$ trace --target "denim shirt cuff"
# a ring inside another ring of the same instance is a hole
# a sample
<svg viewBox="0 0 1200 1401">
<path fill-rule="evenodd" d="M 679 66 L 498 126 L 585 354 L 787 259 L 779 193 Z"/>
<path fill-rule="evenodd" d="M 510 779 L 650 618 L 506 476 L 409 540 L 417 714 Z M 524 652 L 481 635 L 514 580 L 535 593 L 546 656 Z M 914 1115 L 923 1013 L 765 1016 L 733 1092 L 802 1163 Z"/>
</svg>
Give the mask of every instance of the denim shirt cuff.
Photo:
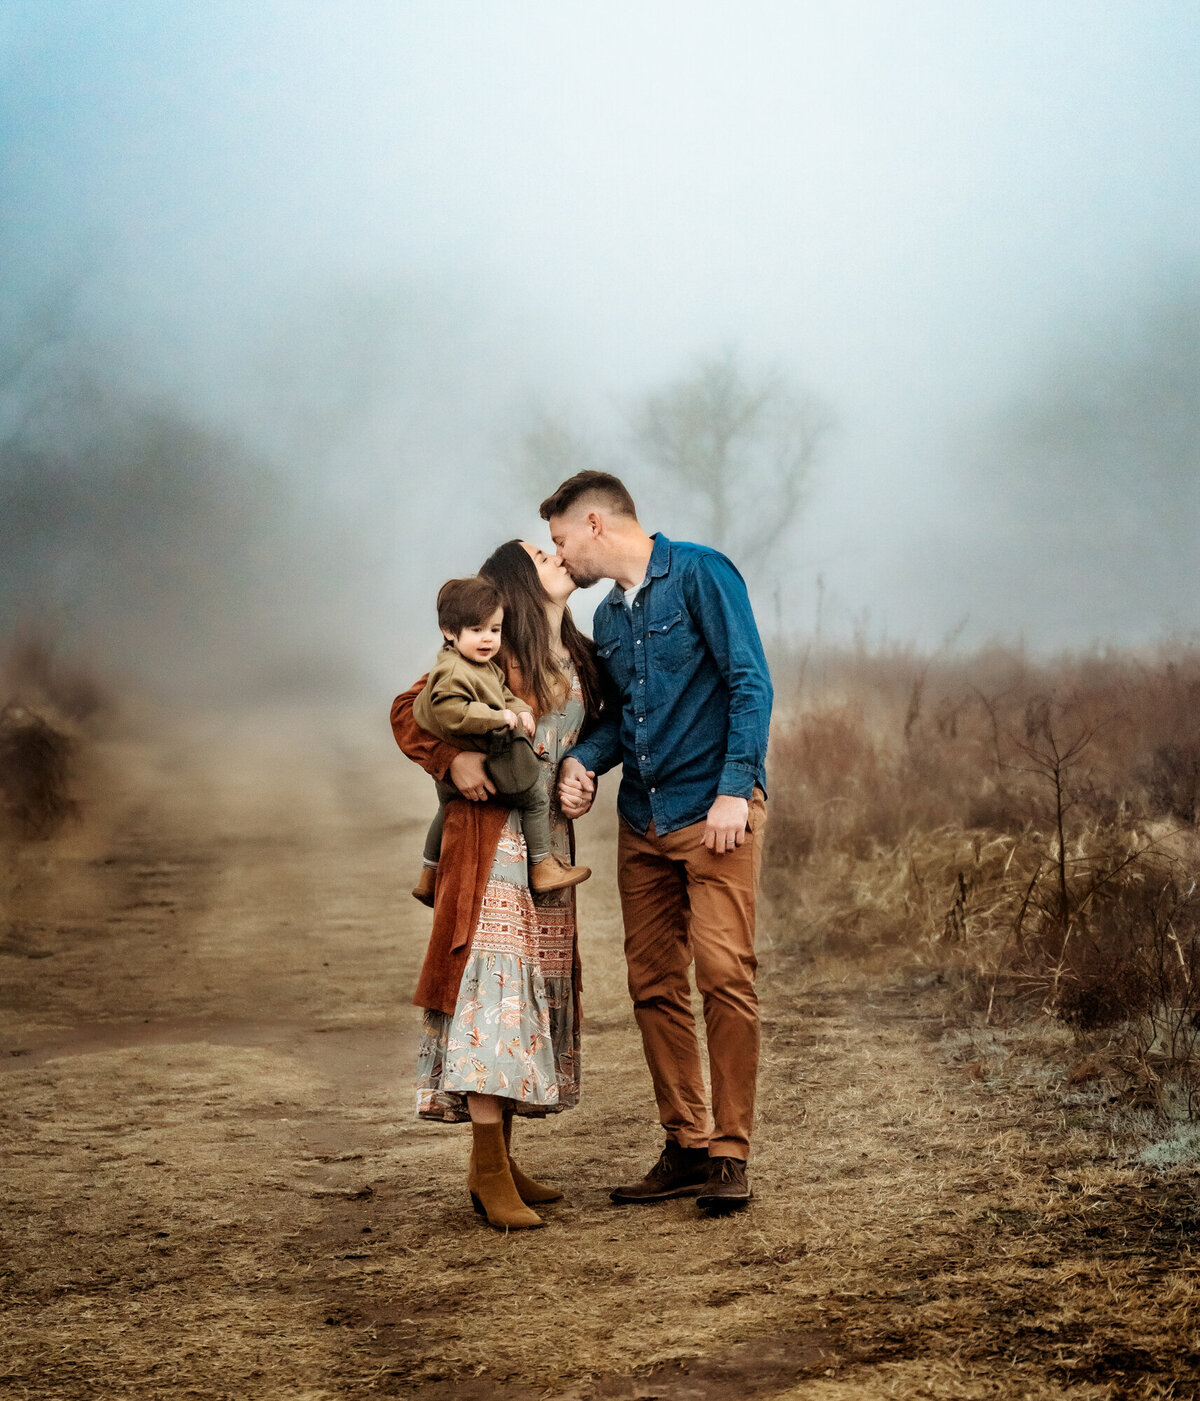
<svg viewBox="0 0 1200 1401">
<path fill-rule="evenodd" d="M 744 798 L 748 800 L 752 797 L 757 778 L 757 771 L 750 766 L 736 761 L 727 761 L 723 767 L 718 786 L 718 794 Z"/>
<path fill-rule="evenodd" d="M 585 740 L 571 748 L 563 756 L 564 760 L 568 758 L 577 760 L 587 771 L 595 771 L 596 759 L 594 752 L 590 750 Z"/>
</svg>

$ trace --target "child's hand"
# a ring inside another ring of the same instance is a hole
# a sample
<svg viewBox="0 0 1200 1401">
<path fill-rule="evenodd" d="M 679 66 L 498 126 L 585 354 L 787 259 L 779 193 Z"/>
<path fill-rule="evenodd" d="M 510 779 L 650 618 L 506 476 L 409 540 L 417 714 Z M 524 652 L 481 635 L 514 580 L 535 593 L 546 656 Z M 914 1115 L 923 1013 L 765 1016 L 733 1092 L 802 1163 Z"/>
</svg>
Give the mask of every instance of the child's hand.
<svg viewBox="0 0 1200 1401">
<path fill-rule="evenodd" d="M 532 739 L 536 730 L 536 723 L 532 714 L 528 712 L 520 712 L 518 718 L 527 735 Z"/>
<path fill-rule="evenodd" d="M 518 714 L 510 709 L 504 709 L 501 713 L 505 725 L 510 729 L 515 729 L 518 724 Z"/>
</svg>

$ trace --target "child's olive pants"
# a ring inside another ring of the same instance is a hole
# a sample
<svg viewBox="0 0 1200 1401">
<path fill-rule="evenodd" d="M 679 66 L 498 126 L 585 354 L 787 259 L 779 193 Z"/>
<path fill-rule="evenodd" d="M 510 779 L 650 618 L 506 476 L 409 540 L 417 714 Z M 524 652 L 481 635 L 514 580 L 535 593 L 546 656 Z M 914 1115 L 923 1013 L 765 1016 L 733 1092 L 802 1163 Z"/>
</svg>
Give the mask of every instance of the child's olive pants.
<svg viewBox="0 0 1200 1401">
<path fill-rule="evenodd" d="M 500 740 L 493 740 L 493 752 L 485 759 L 485 766 L 497 792 L 497 797 L 521 812 L 521 823 L 526 842 L 529 864 L 535 864 L 550 855 L 550 829 L 549 825 L 550 785 L 541 781 L 542 762 L 526 735 L 506 732 Z M 424 861 L 429 864 L 437 864 L 440 854 L 445 802 L 460 796 L 453 784 L 447 781 L 435 780 L 439 803 L 438 811 L 428 831 L 424 849 Z"/>
</svg>

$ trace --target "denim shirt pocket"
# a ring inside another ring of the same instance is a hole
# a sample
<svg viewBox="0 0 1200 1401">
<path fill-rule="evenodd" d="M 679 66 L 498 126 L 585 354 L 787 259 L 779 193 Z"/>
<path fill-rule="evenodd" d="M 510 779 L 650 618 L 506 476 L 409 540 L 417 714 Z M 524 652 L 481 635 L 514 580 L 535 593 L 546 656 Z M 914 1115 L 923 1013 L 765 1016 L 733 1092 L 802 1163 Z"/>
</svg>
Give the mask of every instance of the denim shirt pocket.
<svg viewBox="0 0 1200 1401">
<path fill-rule="evenodd" d="M 678 609 L 667 613 L 647 623 L 649 655 L 648 660 L 650 666 L 674 673 L 687 665 L 695 650 L 695 641 L 692 628 L 684 610 Z"/>
<path fill-rule="evenodd" d="M 619 693 L 624 694 L 629 686 L 632 674 L 632 669 L 625 649 L 621 648 L 621 639 L 617 637 L 597 644 L 596 649 L 597 657 L 602 667 L 606 670 Z"/>
</svg>

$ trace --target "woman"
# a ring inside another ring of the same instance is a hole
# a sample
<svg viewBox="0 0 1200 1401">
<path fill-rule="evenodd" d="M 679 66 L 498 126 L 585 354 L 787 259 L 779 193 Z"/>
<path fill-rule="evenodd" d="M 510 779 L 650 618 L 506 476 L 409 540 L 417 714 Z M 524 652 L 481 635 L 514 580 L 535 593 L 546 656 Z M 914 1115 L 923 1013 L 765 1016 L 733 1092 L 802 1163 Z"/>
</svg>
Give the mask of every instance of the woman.
<svg viewBox="0 0 1200 1401">
<path fill-rule="evenodd" d="M 526 1177 L 508 1154 L 513 1114 L 540 1116 L 574 1106 L 579 1096 L 579 972 L 573 887 L 532 898 L 518 812 L 478 800 L 489 795 L 478 755 L 466 755 L 424 733 L 412 720 L 411 707 L 423 681 L 395 701 L 391 716 L 400 749 L 437 778 L 449 776 L 467 799 L 447 803 L 430 944 L 414 1001 L 425 1009 L 425 1032 L 418 1056 L 418 1115 L 424 1119 L 472 1123 L 473 1147 L 467 1183 L 475 1209 L 498 1229 L 535 1228 L 544 1224 L 530 1204 L 557 1200 L 562 1193 Z M 479 572 L 500 591 L 504 607 L 502 660 L 511 690 L 530 704 L 538 717 L 534 743 L 543 761 L 542 780 L 552 792 L 559 761 L 599 706 L 600 681 L 590 642 L 575 627 L 566 604 L 576 585 L 557 558 L 524 541 L 509 541 L 493 553 Z M 570 824 L 552 801 L 552 852 L 569 860 L 573 845 Z"/>
</svg>

